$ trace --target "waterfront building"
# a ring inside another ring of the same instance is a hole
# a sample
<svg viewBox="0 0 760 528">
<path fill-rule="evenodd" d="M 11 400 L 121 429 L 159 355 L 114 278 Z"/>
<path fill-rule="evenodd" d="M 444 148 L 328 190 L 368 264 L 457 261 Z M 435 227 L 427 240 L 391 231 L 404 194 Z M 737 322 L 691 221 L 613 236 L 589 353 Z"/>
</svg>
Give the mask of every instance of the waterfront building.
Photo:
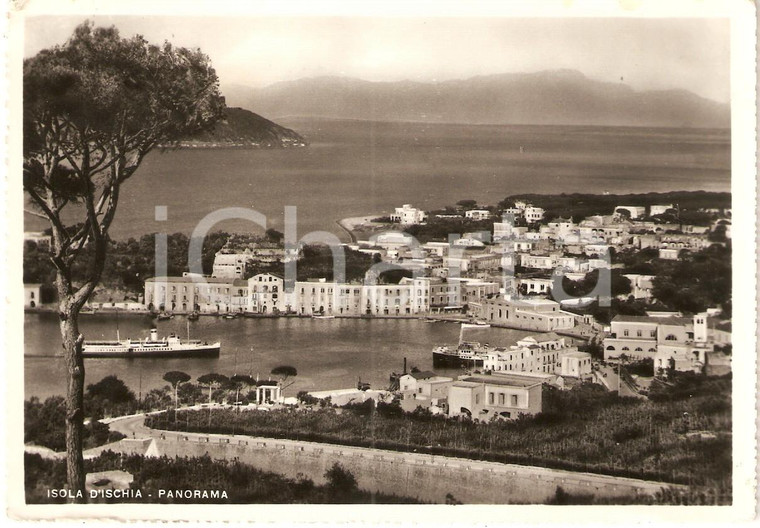
<svg viewBox="0 0 760 528">
<path fill-rule="evenodd" d="M 243 311 L 263 314 L 272 313 L 287 312 L 291 309 L 291 305 L 284 291 L 284 282 L 283 278 L 275 274 L 264 273 L 255 275 L 248 279 L 247 286 L 248 297 Z"/>
<path fill-rule="evenodd" d="M 572 329 L 575 325 L 576 316 L 572 313 L 561 310 L 559 303 L 548 299 L 511 299 L 502 296 L 484 300 L 481 304 L 481 317 L 490 324 L 507 326 L 517 328 L 547 332 Z"/>
<path fill-rule="evenodd" d="M 428 215 L 424 211 L 413 207 L 409 204 L 405 204 L 400 207 L 395 208 L 395 212 L 389 216 L 391 221 L 399 223 L 403 225 L 413 225 L 420 224 L 426 221 Z"/>
<path fill-rule="evenodd" d="M 409 373 L 402 375 L 399 379 L 399 391 L 401 395 L 401 406 L 404 411 L 412 411 L 418 407 L 428 408 L 432 410 L 437 410 L 441 404 L 448 396 L 449 387 L 454 383 L 454 379 L 450 377 L 436 375 L 434 372 L 426 371 Z"/>
<path fill-rule="evenodd" d="M 447 280 L 453 284 L 459 283 L 460 301 L 461 305 L 463 306 L 479 302 L 484 299 L 491 297 L 499 293 L 500 285 L 498 282 L 488 281 L 472 278 L 451 278 Z"/>
<path fill-rule="evenodd" d="M 184 312 L 199 311 L 209 313 L 226 313 L 233 310 L 232 295 L 235 288 L 247 288 L 247 282 L 240 279 L 236 279 L 205 277 L 199 278 L 190 274 L 180 277 L 157 277 L 146 279 L 144 287 L 144 301 L 146 308 L 151 310 Z"/>
</svg>

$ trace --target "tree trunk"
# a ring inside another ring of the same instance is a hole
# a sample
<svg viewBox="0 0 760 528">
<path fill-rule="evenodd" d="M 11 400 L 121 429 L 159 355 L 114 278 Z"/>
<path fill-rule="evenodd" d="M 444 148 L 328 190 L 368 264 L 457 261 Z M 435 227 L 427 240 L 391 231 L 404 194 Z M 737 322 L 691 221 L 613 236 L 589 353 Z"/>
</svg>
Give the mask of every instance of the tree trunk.
<svg viewBox="0 0 760 528">
<path fill-rule="evenodd" d="M 78 324 L 78 310 L 66 299 L 61 299 L 59 312 L 61 333 L 67 373 L 66 416 L 66 445 L 67 481 L 70 492 L 75 497 L 72 502 L 86 502 L 85 477 L 82 449 L 83 445 L 83 398 L 85 373 L 82 352 L 83 336 L 79 333 Z"/>
</svg>

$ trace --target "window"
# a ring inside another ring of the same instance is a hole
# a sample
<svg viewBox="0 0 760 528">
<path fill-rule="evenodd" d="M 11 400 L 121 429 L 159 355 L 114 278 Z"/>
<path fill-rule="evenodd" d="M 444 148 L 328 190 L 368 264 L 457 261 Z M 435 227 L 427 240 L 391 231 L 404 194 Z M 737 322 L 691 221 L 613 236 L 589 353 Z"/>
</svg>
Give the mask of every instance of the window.
<svg viewBox="0 0 760 528">
<path fill-rule="evenodd" d="M 623 331 L 623 335 L 626 337 L 629 336 L 629 329 L 628 331 L 627 329 Z"/>
<path fill-rule="evenodd" d="M 475 396 L 475 403 L 476 405 L 480 403 L 480 396 L 481 395 L 477 394 Z"/>
<path fill-rule="evenodd" d="M 642 337 L 642 332 L 641 330 L 637 330 L 637 337 Z"/>
<path fill-rule="evenodd" d="M 505 394 L 503 393 L 499 393 L 499 403 L 500 405 L 504 405 L 505 403 Z"/>
<path fill-rule="evenodd" d="M 511 395 L 510 398 L 512 407 L 513 406 L 517 406 L 518 404 L 518 396 L 516 395 Z"/>
<path fill-rule="evenodd" d="M 488 401 L 490 405 L 493 405 L 494 403 L 494 394 L 493 392 L 489 392 L 489 394 Z"/>
<path fill-rule="evenodd" d="M 651 332 L 650 330 L 650 337 L 656 337 L 656 330 L 652 330 Z"/>
</svg>

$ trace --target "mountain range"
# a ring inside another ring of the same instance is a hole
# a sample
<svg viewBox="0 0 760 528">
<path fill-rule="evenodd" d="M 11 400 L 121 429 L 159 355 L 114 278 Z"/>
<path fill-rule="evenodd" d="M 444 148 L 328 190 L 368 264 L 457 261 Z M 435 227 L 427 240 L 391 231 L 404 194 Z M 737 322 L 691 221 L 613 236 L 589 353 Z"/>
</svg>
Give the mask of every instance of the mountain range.
<svg viewBox="0 0 760 528">
<path fill-rule="evenodd" d="M 468 79 L 437 82 L 374 82 L 344 77 L 316 77 L 278 83 L 262 88 L 254 88 L 236 85 L 222 87 L 228 102 L 279 119 L 286 117 L 314 117 L 387 121 L 441 122 L 471 124 L 521 124 L 730 128 L 730 105 L 706 99 L 686 90 L 638 91 L 623 83 L 611 83 L 594 80 L 575 70 L 552 70 L 533 73 L 514 73 L 473 77 Z"/>
</svg>

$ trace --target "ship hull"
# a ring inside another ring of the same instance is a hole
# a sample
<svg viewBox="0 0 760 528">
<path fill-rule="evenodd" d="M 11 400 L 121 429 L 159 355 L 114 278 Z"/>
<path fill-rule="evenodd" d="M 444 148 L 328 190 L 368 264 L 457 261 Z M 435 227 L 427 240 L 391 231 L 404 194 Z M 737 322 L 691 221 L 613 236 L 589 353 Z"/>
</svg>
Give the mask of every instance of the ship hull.
<svg viewBox="0 0 760 528">
<path fill-rule="evenodd" d="M 210 345 L 208 346 L 202 346 L 189 349 L 163 350 L 132 349 L 121 351 L 112 351 L 90 350 L 84 349 L 82 353 L 84 358 L 142 358 L 146 357 L 157 358 L 175 358 L 198 357 L 218 357 L 220 354 L 220 345 Z"/>
<path fill-rule="evenodd" d="M 449 354 L 433 351 L 433 368 L 450 368 L 473 367 L 483 367 L 483 360 L 479 359 L 463 358 L 454 354 Z"/>
</svg>

